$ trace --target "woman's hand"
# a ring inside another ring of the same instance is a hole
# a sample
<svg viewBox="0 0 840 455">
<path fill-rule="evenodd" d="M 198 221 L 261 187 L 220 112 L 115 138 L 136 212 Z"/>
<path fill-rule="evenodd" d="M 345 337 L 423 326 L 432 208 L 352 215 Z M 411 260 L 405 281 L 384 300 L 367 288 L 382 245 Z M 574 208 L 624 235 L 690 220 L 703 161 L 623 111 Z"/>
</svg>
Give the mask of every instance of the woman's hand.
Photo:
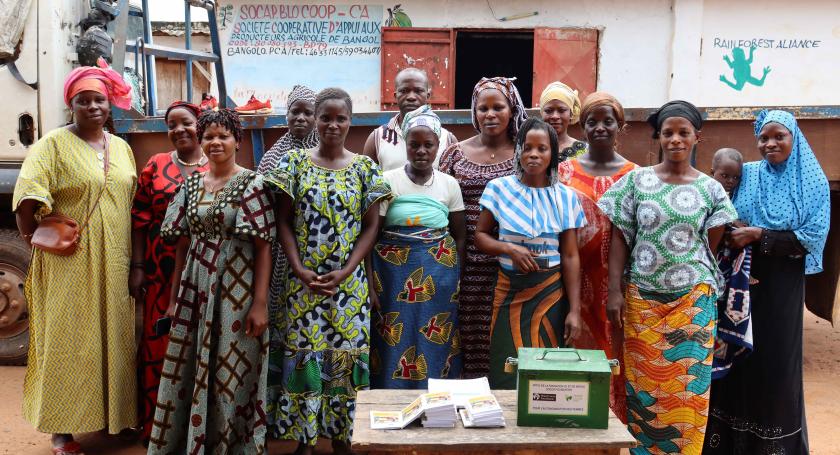
<svg viewBox="0 0 840 455">
<path fill-rule="evenodd" d="M 331 295 L 329 294 L 323 294 L 319 289 L 314 286 L 318 281 L 318 274 L 311 270 L 303 268 L 299 270 L 294 270 L 294 273 L 297 278 L 300 279 L 303 284 L 309 288 L 311 292 L 322 295 Z"/>
<path fill-rule="evenodd" d="M 759 241 L 761 238 L 763 231 L 762 229 L 757 227 L 748 226 L 737 228 L 730 232 L 728 241 L 729 247 L 739 248 L 743 248 L 751 243 Z"/>
<path fill-rule="evenodd" d="M 145 291 L 144 283 L 145 281 L 145 274 L 143 269 L 139 267 L 132 267 L 129 277 L 129 287 L 130 295 L 134 298 L 135 302 L 142 302 Z"/>
<path fill-rule="evenodd" d="M 175 308 L 176 310 L 176 303 L 175 299 L 171 299 L 166 311 L 165 316 L 170 318 L 174 320 L 176 313 Z"/>
<path fill-rule="evenodd" d="M 337 271 L 333 271 L 317 277 L 317 281 L 310 286 L 314 290 L 320 294 L 329 296 L 334 295 L 340 284 L 345 280 L 348 275 L 342 269 Z"/>
<path fill-rule="evenodd" d="M 564 342 L 565 346 L 571 346 L 574 342 L 580 335 L 582 323 L 580 313 L 579 311 L 570 311 L 566 317 L 564 331 Z"/>
<path fill-rule="evenodd" d="M 246 335 L 258 338 L 264 333 L 268 324 L 267 304 L 263 301 L 261 302 L 255 299 L 252 304 L 250 309 L 246 317 L 245 326 L 245 331 Z"/>
<path fill-rule="evenodd" d="M 623 320 L 626 304 L 623 294 L 620 290 L 610 290 L 608 295 L 607 306 L 607 315 L 608 319 L 613 326 L 617 328 L 623 328 Z"/>
<path fill-rule="evenodd" d="M 539 266 L 533 258 L 539 256 L 524 246 L 511 244 L 507 244 L 507 253 L 516 268 L 525 274 L 539 270 Z"/>
<path fill-rule="evenodd" d="M 380 308 L 380 303 L 378 294 L 374 291 L 372 286 L 370 286 L 369 293 L 369 297 L 371 305 L 371 308 L 377 312 Z"/>
</svg>

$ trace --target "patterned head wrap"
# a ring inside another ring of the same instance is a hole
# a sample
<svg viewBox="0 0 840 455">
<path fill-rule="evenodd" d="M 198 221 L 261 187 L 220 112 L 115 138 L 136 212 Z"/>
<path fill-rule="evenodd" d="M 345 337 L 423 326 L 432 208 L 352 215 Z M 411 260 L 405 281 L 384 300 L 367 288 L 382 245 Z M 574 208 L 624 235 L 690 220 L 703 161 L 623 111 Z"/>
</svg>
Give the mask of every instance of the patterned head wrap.
<svg viewBox="0 0 840 455">
<path fill-rule="evenodd" d="M 314 105 L 316 97 L 315 92 L 305 86 L 301 85 L 295 85 L 292 89 L 288 96 L 287 103 L 287 110 L 291 108 L 294 103 L 300 100 L 308 101 Z"/>
<path fill-rule="evenodd" d="M 472 112 L 472 124 L 477 131 L 481 131 L 477 119 L 476 109 L 478 97 L 481 92 L 488 89 L 495 89 L 500 91 L 507 100 L 511 110 L 511 116 L 509 128 L 514 138 L 528 117 L 524 104 L 516 87 L 513 82 L 516 78 L 497 77 L 489 78 L 484 77 L 475 85 L 472 96 L 471 110 Z"/>
<path fill-rule="evenodd" d="M 792 114 L 781 110 L 763 110 L 757 117 L 755 124 L 755 133 L 757 137 L 766 124 L 773 122 L 778 123 L 785 127 L 793 136 L 792 151 L 786 162 L 774 165 L 765 160 L 744 164 L 742 178 L 735 197 L 734 204 L 740 218 L 751 225 L 773 230 L 792 231 L 808 252 L 806 259 L 806 275 L 822 272 L 822 256 L 829 228 L 830 208 L 830 193 L 827 179 L 811 148 Z"/>
<path fill-rule="evenodd" d="M 279 162 L 282 156 L 292 149 L 309 149 L 317 147 L 320 143 L 316 128 L 313 127 L 309 134 L 304 139 L 299 139 L 294 136 L 288 131 L 265 153 L 260 162 L 257 169 L 258 173 L 265 173 L 274 169 Z M 289 94 L 287 101 L 287 111 L 296 101 L 303 100 L 310 102 L 314 105 L 316 96 L 315 92 L 303 85 L 295 85 Z"/>
<path fill-rule="evenodd" d="M 97 61 L 97 67 L 84 66 L 75 69 L 69 73 L 64 82 L 64 100 L 66 105 L 70 107 L 72 98 L 83 91 L 93 91 L 106 95 L 110 103 L 122 109 L 129 109 L 131 105 L 131 89 L 117 72 L 111 69 L 101 57 Z"/>
<path fill-rule="evenodd" d="M 579 121 L 581 110 L 581 103 L 578 95 L 578 91 L 559 81 L 555 81 L 547 85 L 541 94 L 539 102 L 540 108 L 544 107 L 549 101 L 558 100 L 562 102 L 568 106 L 571 112 L 571 118 L 570 123 L 575 124 Z"/>
<path fill-rule="evenodd" d="M 197 120 L 201 112 L 200 108 L 195 104 L 180 100 L 177 100 L 170 104 L 165 113 L 164 120 L 168 122 L 168 117 L 171 111 L 175 109 L 180 108 L 184 109 L 190 112 L 194 115 Z"/>
<path fill-rule="evenodd" d="M 403 121 L 401 125 L 402 134 L 404 141 L 407 137 L 410 129 L 420 126 L 424 126 L 432 130 L 439 139 L 441 138 L 442 130 L 440 118 L 434 113 L 429 105 L 425 105 L 404 115 Z"/>
<path fill-rule="evenodd" d="M 653 137 L 657 138 L 661 130 L 663 124 L 666 119 L 673 117 L 680 117 L 684 118 L 690 122 L 697 131 L 701 130 L 703 122 L 702 115 L 699 111 L 696 106 L 689 102 L 681 100 L 676 100 L 666 103 L 648 117 L 647 122 L 653 127 L 654 131 Z"/>
<path fill-rule="evenodd" d="M 605 92 L 597 91 L 590 94 L 585 98 L 581 111 L 580 119 L 585 122 L 588 117 L 596 107 L 607 106 L 613 110 L 620 128 L 625 125 L 625 113 L 623 107 L 615 97 Z"/>
</svg>

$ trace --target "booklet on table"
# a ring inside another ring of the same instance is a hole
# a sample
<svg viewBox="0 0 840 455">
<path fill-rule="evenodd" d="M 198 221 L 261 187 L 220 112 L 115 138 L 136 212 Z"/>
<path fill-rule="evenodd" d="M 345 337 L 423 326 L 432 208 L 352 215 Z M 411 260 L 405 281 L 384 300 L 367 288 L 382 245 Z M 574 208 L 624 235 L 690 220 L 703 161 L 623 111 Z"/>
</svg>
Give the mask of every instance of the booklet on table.
<svg viewBox="0 0 840 455">
<path fill-rule="evenodd" d="M 430 427 L 449 428 L 454 427 L 456 418 L 454 402 L 451 394 L 447 392 L 424 393 L 410 404 L 401 410 L 393 411 L 378 411 L 374 410 L 370 411 L 371 429 L 400 429 L 404 428 L 420 416 L 425 414 L 423 421 L 423 426 Z"/>
<path fill-rule="evenodd" d="M 428 390 L 430 393 L 437 392 L 451 392 L 457 408 L 462 408 L 466 407 L 467 400 L 472 397 L 484 395 L 491 395 L 491 391 L 487 377 L 461 380 L 455 379 L 436 379 L 430 378 L 428 381 Z"/>
</svg>

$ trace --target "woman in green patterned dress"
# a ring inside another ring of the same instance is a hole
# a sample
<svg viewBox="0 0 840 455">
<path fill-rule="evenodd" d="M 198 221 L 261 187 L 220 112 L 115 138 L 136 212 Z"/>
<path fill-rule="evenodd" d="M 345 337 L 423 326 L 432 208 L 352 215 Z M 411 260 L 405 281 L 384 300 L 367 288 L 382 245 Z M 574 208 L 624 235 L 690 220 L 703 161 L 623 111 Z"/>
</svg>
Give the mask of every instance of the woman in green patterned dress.
<svg viewBox="0 0 840 455">
<path fill-rule="evenodd" d="M 266 452 L 265 441 L 266 427 L 264 401 L 266 386 L 268 336 L 266 332 L 268 287 L 271 270 L 271 240 L 276 227 L 269 193 L 263 189 L 262 176 L 236 165 L 235 158 L 243 132 L 237 114 L 229 109 L 202 112 L 197 127 L 202 148 L 209 159 L 209 172 L 188 176 L 170 203 L 161 230 L 162 238 L 177 242 L 173 285 L 171 302 L 167 313 L 172 323 L 161 379 L 148 454 L 212 453 L 217 454 L 262 454 Z"/>
<path fill-rule="evenodd" d="M 277 331 L 287 335 L 281 348 L 271 353 L 270 383 L 279 385 L 270 389 L 268 418 L 273 436 L 300 442 L 296 453 L 311 454 L 319 436 L 332 438 L 335 453 L 349 453 L 356 392 L 369 386 L 370 305 L 368 284 L 363 260 L 371 250 L 378 232 L 380 200 L 390 197 L 390 189 L 376 164 L 369 157 L 354 154 L 343 147 L 352 116 L 352 103 L 348 94 L 340 89 L 328 88 L 316 95 L 316 125 L 321 145 L 311 150 L 292 150 L 282 157 L 277 167 L 266 175 L 266 181 L 276 193 L 280 241 L 288 259 L 287 280 L 281 300 Z"/>
</svg>

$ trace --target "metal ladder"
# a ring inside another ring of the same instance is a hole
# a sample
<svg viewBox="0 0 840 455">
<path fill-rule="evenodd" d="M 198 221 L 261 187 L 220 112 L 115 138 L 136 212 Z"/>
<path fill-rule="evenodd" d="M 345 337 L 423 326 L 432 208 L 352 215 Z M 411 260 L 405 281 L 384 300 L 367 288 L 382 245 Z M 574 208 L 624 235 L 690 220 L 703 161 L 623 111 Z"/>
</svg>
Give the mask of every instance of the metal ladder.
<svg viewBox="0 0 840 455">
<path fill-rule="evenodd" d="M 143 60 L 142 68 L 146 100 L 145 112 L 141 113 L 133 109 L 123 112 L 123 116 L 131 118 L 153 117 L 157 115 L 157 86 L 155 74 L 155 57 L 163 57 L 175 60 L 184 60 L 186 64 L 187 101 L 192 103 L 193 73 L 192 62 L 209 62 L 214 64 L 218 89 L 218 101 L 220 107 L 228 107 L 231 103 L 227 95 L 216 12 L 216 2 L 212 0 L 184 0 L 185 24 L 185 49 L 153 44 L 148 0 L 142 0 L 142 12 L 130 12 L 129 0 L 119 0 L 118 7 L 119 14 L 115 20 L 115 32 L 113 62 L 113 69 L 122 75 L 125 69 L 125 58 L 127 51 L 135 54 L 135 70 L 140 74 L 139 60 L 141 55 Z M 213 53 L 192 50 L 191 45 L 192 24 L 191 19 L 191 6 L 207 10 L 211 41 Z M 142 17 L 143 21 L 143 38 L 135 40 L 127 39 L 129 15 Z"/>
</svg>

